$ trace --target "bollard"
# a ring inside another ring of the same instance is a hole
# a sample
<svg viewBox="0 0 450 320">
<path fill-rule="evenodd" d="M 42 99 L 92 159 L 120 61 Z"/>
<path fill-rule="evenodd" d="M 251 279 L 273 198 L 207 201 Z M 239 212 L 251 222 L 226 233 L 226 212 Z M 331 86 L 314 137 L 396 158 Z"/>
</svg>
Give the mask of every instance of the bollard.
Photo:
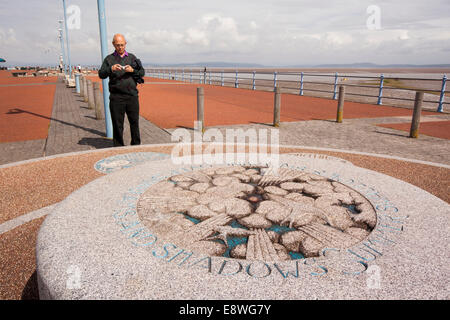
<svg viewBox="0 0 450 320">
<path fill-rule="evenodd" d="M 88 108 L 90 109 L 94 109 L 95 105 L 94 99 L 93 86 L 92 80 L 88 80 L 88 91 L 87 89 L 88 95 Z"/>
<path fill-rule="evenodd" d="M 280 123 L 280 117 L 281 99 L 281 91 L 279 87 L 276 87 L 274 91 L 275 92 L 274 97 L 274 117 L 273 126 L 275 127 L 279 127 Z"/>
<path fill-rule="evenodd" d="M 199 124 L 199 129 L 202 133 L 205 131 L 204 126 L 204 88 L 202 87 L 198 87 L 197 90 L 197 120 Z"/>
<path fill-rule="evenodd" d="M 424 93 L 420 91 L 417 91 L 416 94 L 414 108 L 411 126 L 410 133 L 410 137 L 413 138 L 418 138 L 419 134 L 419 129 L 421 112 Z"/>
<path fill-rule="evenodd" d="M 345 94 L 345 87 L 341 85 L 340 87 L 339 85 L 339 94 L 337 111 L 337 115 L 336 122 L 338 123 L 342 123 L 343 117 L 343 113 Z"/>
<path fill-rule="evenodd" d="M 101 120 L 104 119 L 102 111 L 104 108 L 101 90 L 100 89 L 100 83 L 98 82 L 94 82 L 93 84 L 94 98 L 95 112 L 96 118 L 97 120 Z"/>
<path fill-rule="evenodd" d="M 80 94 L 80 75 L 81 74 L 77 73 L 75 75 L 76 92 L 78 94 Z"/>
<path fill-rule="evenodd" d="M 85 77 L 81 75 L 80 80 L 80 93 L 79 95 L 83 97 L 84 95 L 84 85 Z"/>
<path fill-rule="evenodd" d="M 84 79 L 84 83 L 83 98 L 84 102 L 88 102 L 88 79 L 86 78 Z"/>
</svg>

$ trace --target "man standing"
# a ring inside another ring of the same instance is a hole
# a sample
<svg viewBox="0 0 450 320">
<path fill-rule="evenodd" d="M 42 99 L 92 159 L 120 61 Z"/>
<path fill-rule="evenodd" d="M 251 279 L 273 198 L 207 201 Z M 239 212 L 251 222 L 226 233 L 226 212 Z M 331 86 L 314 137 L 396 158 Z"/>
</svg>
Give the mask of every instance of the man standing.
<svg viewBox="0 0 450 320">
<path fill-rule="evenodd" d="M 123 131 L 124 117 L 126 112 L 129 121 L 131 134 L 131 145 L 138 145 L 142 142 L 140 141 L 139 122 L 139 100 L 136 80 L 144 77 L 145 71 L 140 61 L 133 54 L 126 52 L 126 41 L 124 36 L 120 34 L 114 35 L 112 43 L 115 49 L 115 52 L 107 56 L 104 60 L 98 74 L 101 79 L 109 78 L 110 104 L 110 109 L 113 127 L 113 138 L 114 146 L 124 146 L 123 135 Z"/>
</svg>

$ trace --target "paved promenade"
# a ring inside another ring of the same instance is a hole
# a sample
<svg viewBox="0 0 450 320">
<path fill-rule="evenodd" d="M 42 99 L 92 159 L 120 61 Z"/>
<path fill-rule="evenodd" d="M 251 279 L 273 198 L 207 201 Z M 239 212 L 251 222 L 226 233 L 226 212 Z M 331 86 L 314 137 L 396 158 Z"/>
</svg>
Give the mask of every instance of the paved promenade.
<svg viewBox="0 0 450 320">
<path fill-rule="evenodd" d="M 391 108 L 389 116 L 371 114 L 368 118 L 346 119 L 344 114 L 344 123 L 338 124 L 324 116 L 321 120 L 313 120 L 284 122 L 280 128 L 280 143 L 286 145 L 297 145 L 338 149 L 383 154 L 446 164 L 450 164 L 450 140 L 426 135 L 425 127 L 439 120 L 443 132 L 450 127 L 450 113 L 425 113 L 422 117 L 423 130 L 418 139 L 408 138 L 408 132 L 380 126 L 377 125 L 401 125 L 407 128 L 411 120 L 410 116 L 411 110 L 395 108 Z M 51 155 L 111 147 L 113 142 L 105 137 L 105 120 L 96 120 L 94 110 L 90 110 L 80 96 L 75 93 L 75 89 L 68 88 L 59 80 L 56 86 L 51 117 L 34 112 L 26 112 L 32 117 L 50 121 L 47 139 L 42 139 L 0 143 L 0 164 L 8 163 Z M 170 142 L 170 134 L 174 129 L 163 129 L 155 125 L 154 117 L 158 116 L 148 103 L 152 98 L 147 92 L 160 92 L 152 87 L 161 87 L 167 91 L 167 84 L 155 83 L 149 81 L 140 92 L 146 97 L 141 102 L 141 114 L 140 123 L 142 144 L 157 144 Z M 266 120 L 262 122 L 258 121 L 245 125 L 212 126 L 222 129 L 229 128 L 272 128 Z M 256 92 L 248 90 L 224 88 L 228 93 L 238 92 L 238 96 Z M 126 119 L 124 133 L 125 144 L 131 140 L 128 123 Z M 171 91 L 166 95 L 153 96 L 159 104 L 168 100 Z M 172 107 L 167 107 L 165 118 L 167 118 L 169 110 L 174 118 L 181 116 Z M 227 102 L 222 102 L 224 110 L 234 105 L 235 97 Z M 320 99 L 326 104 L 335 103 L 325 99 Z M 380 107 L 360 104 L 360 106 L 378 108 Z M 192 84 L 178 87 L 191 87 L 195 89 Z M 269 93 L 263 93 L 266 100 Z M 304 115 L 310 119 L 312 115 Z M 365 116 L 360 112 L 359 117 Z M 215 91 L 221 90 L 218 86 Z M 192 123 L 187 127 L 193 127 Z"/>
</svg>

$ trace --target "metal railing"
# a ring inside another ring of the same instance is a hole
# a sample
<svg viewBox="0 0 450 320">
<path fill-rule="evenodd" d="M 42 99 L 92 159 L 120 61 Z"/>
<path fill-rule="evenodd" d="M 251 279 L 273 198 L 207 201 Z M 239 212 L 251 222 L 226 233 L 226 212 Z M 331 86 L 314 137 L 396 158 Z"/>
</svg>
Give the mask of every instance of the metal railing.
<svg viewBox="0 0 450 320">
<path fill-rule="evenodd" d="M 382 74 L 378 76 L 371 76 L 352 74 L 330 74 L 316 72 L 272 71 L 261 70 L 257 71 L 240 69 L 241 70 L 224 70 L 213 68 L 209 69 L 199 68 L 193 69 L 157 68 L 146 68 L 146 76 L 155 78 L 185 82 L 225 86 L 231 86 L 237 88 L 245 88 L 253 90 L 268 90 L 272 91 L 279 86 L 284 92 L 302 95 L 307 95 L 337 99 L 338 85 L 345 85 L 347 89 L 346 96 L 352 96 L 353 101 L 370 103 L 383 104 L 383 100 L 387 100 L 389 105 L 411 107 L 415 100 L 415 91 L 422 91 L 426 94 L 426 98 L 423 102 L 425 107 L 432 108 L 437 108 L 437 112 L 444 112 L 444 106 L 450 103 L 445 101 L 445 96 L 450 95 L 450 91 L 446 91 L 447 76 L 445 75 L 441 78 L 426 78 L 421 75 L 413 77 L 386 76 Z"/>
</svg>

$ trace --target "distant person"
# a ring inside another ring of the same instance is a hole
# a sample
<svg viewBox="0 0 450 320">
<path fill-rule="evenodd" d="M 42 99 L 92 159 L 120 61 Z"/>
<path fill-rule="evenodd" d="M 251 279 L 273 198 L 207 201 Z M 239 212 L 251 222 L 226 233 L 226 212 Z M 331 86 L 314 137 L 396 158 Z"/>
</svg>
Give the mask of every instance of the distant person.
<svg viewBox="0 0 450 320">
<path fill-rule="evenodd" d="M 81 73 L 81 68 L 82 70 L 81 65 L 78 65 L 77 69 L 79 70 L 77 71 Z"/>
<path fill-rule="evenodd" d="M 139 145 L 141 142 L 139 128 L 139 99 L 137 87 L 137 83 L 143 83 L 143 78 L 145 71 L 139 59 L 135 56 L 125 50 L 127 43 L 124 36 L 120 34 L 114 35 L 112 43 L 115 49 L 115 52 L 107 56 L 104 60 L 98 74 L 101 79 L 109 78 L 110 102 L 110 109 L 113 127 L 113 138 L 114 146 L 124 146 L 123 135 L 123 131 L 124 117 L 126 112 L 129 121 L 131 134 L 131 145 Z"/>
</svg>

